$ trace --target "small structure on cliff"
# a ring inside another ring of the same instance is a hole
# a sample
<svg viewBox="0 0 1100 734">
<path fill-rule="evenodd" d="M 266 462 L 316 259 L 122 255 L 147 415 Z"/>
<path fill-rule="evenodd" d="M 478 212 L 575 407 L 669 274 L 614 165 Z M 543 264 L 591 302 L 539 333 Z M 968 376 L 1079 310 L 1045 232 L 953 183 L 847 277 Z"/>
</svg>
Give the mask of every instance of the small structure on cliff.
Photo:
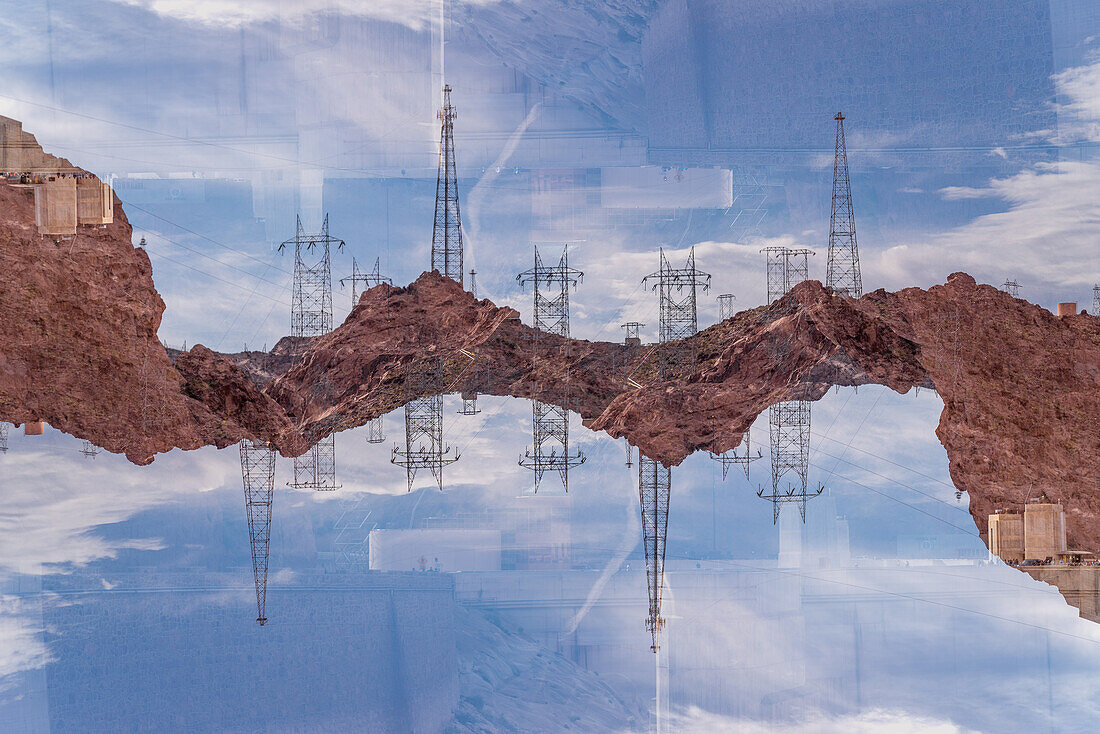
<svg viewBox="0 0 1100 734">
<path fill-rule="evenodd" d="M 1025 504 L 1023 513 L 998 511 L 989 516 L 989 546 L 992 553 L 1008 563 L 1018 563 L 1026 559 L 1033 559 L 1041 561 L 1058 561 L 1067 553 L 1065 514 L 1061 504 L 1050 502 L 1044 495 Z"/>
</svg>

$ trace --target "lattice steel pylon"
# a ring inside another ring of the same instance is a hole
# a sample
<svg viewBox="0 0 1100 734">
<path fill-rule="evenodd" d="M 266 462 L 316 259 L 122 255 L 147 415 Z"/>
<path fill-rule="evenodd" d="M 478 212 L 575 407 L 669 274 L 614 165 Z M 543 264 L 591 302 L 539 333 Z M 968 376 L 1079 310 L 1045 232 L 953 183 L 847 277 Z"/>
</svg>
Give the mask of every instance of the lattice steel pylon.
<svg viewBox="0 0 1100 734">
<path fill-rule="evenodd" d="M 335 435 L 331 434 L 319 440 L 314 444 L 307 453 L 293 460 L 294 479 L 286 484 L 295 489 L 322 491 L 334 491 L 340 488 L 335 479 Z"/>
<path fill-rule="evenodd" d="M 443 468 L 461 458 L 457 450 L 452 456 L 450 447 L 443 444 L 443 397 L 442 393 L 414 398 L 405 404 L 405 450 L 396 445 L 392 449 L 391 462 L 406 467 L 408 491 L 412 491 L 417 472 L 422 469 L 429 469 L 439 489 L 443 490 Z M 428 375 L 422 375 L 414 384 L 416 394 L 421 395 L 429 381 Z M 444 364 L 440 361 L 437 366 L 436 371 L 440 383 Z"/>
<path fill-rule="evenodd" d="M 1003 290 L 1015 298 L 1019 298 L 1021 286 L 1015 279 L 1007 279 L 1002 285 L 1002 290 Z"/>
<path fill-rule="evenodd" d="M 82 441 L 80 452 L 85 458 L 94 459 L 99 452 L 98 446 L 86 439 Z"/>
<path fill-rule="evenodd" d="M 672 268 L 661 247 L 659 270 L 644 277 L 642 283 L 659 293 L 660 313 L 659 338 L 660 343 L 687 338 L 698 332 L 697 309 L 697 293 L 700 288 L 704 291 L 709 290 L 711 275 L 695 268 L 694 246 L 689 252 L 685 267 L 681 268 Z"/>
<path fill-rule="evenodd" d="M 838 293 L 858 299 L 862 294 L 862 283 L 855 225 L 843 122 L 845 118 L 839 111 L 835 116 L 836 124 L 836 141 L 831 208 L 826 285 Z"/>
<path fill-rule="evenodd" d="M 352 309 L 358 304 L 361 291 L 359 290 L 358 286 L 361 282 L 364 291 L 382 283 L 392 285 L 392 279 L 386 276 L 380 275 L 380 258 L 376 258 L 373 270 L 368 273 L 364 273 L 358 270 L 356 258 L 353 258 L 353 265 L 351 275 L 344 278 L 340 279 L 339 283 L 343 286 L 345 282 L 350 282 L 352 287 Z"/>
<path fill-rule="evenodd" d="M 6 453 L 9 448 L 8 444 L 9 428 L 7 423 L 0 421 L 0 453 Z"/>
<path fill-rule="evenodd" d="M 763 487 L 759 489 L 758 496 L 773 502 L 773 523 L 777 522 L 783 504 L 793 503 L 798 506 L 802 519 L 805 523 L 806 501 L 822 493 L 823 485 L 811 490 L 808 483 L 808 454 L 810 427 L 810 403 L 806 401 L 785 401 L 769 407 L 772 473 L 770 493 Z M 786 488 L 781 486 L 785 477 L 793 472 L 794 481 L 788 480 Z"/>
<path fill-rule="evenodd" d="M 783 504 L 796 503 L 804 523 L 807 500 L 822 493 L 823 486 L 810 491 L 808 480 L 811 404 L 807 401 L 785 401 L 769 407 L 770 446 L 772 471 L 770 493 L 764 488 L 759 488 L 758 496 L 773 503 L 773 523 L 777 522 Z M 792 287 L 808 278 L 808 260 L 809 250 L 778 247 L 772 247 L 761 250 L 767 254 L 768 304 L 780 298 Z M 794 472 L 795 480 L 782 487 L 783 478 Z"/>
<path fill-rule="evenodd" d="M 645 626 L 652 636 L 651 650 L 655 653 L 659 650 L 659 637 L 665 621 L 661 614 L 666 542 L 671 482 L 671 469 L 639 452 L 639 495 L 649 598 L 649 611 Z"/>
<path fill-rule="evenodd" d="M 538 398 L 541 386 L 537 383 L 534 388 L 535 396 L 532 400 L 533 444 L 519 461 L 519 465 L 534 472 L 534 491 L 536 495 L 547 470 L 557 472 L 564 489 L 568 493 L 568 469 L 584 464 L 585 458 L 579 450 L 570 452 L 568 430 L 568 393 L 569 381 L 567 375 L 562 382 L 563 405 L 553 405 L 541 402 Z M 537 372 L 539 361 L 548 355 L 540 354 L 540 334 L 552 334 L 568 339 L 570 335 L 569 326 L 569 287 L 575 288 L 584 274 L 568 265 L 568 244 L 566 244 L 558 264 L 551 266 L 544 265 L 536 245 L 534 249 L 535 267 L 517 275 L 517 281 L 522 285 L 533 284 L 534 314 L 533 360 Z"/>
<path fill-rule="evenodd" d="M 453 122 L 457 114 L 450 101 L 451 86 L 445 85 L 443 89 L 443 106 L 436 116 L 441 122 L 441 129 L 436 198 L 431 257 L 432 268 L 441 274 L 456 281 L 461 285 L 463 281 L 463 243 L 453 137 Z"/>
<path fill-rule="evenodd" d="M 746 430 L 741 446 L 743 452 L 739 454 L 736 449 L 718 454 L 710 452 L 711 458 L 721 464 L 723 481 L 727 480 L 729 468 L 733 465 L 742 465 L 747 479 L 750 479 L 750 463 L 762 457 L 762 453 L 758 450 L 754 456 L 751 450 L 750 432 Z M 726 293 L 718 296 L 720 311 L 720 320 L 724 321 L 735 316 L 735 295 Z"/>
<path fill-rule="evenodd" d="M 342 286 L 346 281 L 350 281 L 352 288 L 352 309 L 358 304 L 360 294 L 358 288 L 359 283 L 364 286 L 363 290 L 367 290 L 377 285 L 384 283 L 392 285 L 392 279 L 380 274 L 380 258 L 376 258 L 373 270 L 367 274 L 357 270 L 357 261 L 353 257 L 353 266 L 351 275 L 339 281 Z M 380 416 L 367 421 L 367 442 L 374 444 L 385 442 L 383 420 Z"/>
<path fill-rule="evenodd" d="M 334 243 L 339 250 L 345 246 L 343 241 L 329 235 L 328 215 L 325 215 L 320 233 L 306 235 L 299 216 L 296 222 L 296 236 L 280 244 L 278 249 L 281 253 L 288 245 L 293 245 L 295 260 L 294 268 L 291 316 L 291 336 L 296 337 L 311 337 L 325 334 L 332 330 L 332 305 L 330 251 Z M 303 255 L 303 249 L 309 254 L 318 256 L 317 261 L 308 265 Z"/>
<path fill-rule="evenodd" d="M 767 296 L 769 305 L 787 293 L 792 287 L 808 279 L 808 256 L 815 254 L 812 250 L 801 248 L 791 248 L 779 246 L 771 246 L 761 250 L 766 256 Z"/>
<path fill-rule="evenodd" d="M 244 494 L 247 517 L 258 614 L 257 621 L 262 627 L 266 622 L 266 595 L 268 572 L 270 533 L 275 470 L 275 453 L 266 442 L 246 440 L 240 443 L 240 454 Z"/>
<path fill-rule="evenodd" d="M 1100 285 L 1094 285 L 1093 292 L 1093 300 L 1092 311 L 1093 315 L 1100 316 Z"/>
</svg>

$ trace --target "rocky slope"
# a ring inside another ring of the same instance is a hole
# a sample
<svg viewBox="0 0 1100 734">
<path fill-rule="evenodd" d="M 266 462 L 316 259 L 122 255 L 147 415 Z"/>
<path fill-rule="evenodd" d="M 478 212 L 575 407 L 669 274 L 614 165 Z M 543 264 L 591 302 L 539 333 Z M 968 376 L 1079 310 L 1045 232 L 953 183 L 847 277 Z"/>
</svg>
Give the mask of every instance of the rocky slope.
<svg viewBox="0 0 1100 734">
<path fill-rule="evenodd" d="M 269 353 L 217 354 L 201 346 L 171 356 L 155 337 L 164 305 L 154 288 L 148 256 L 131 244 L 131 229 L 116 198 L 114 223 L 59 240 L 37 234 L 32 188 L 0 182 L 0 310 L 0 419 L 17 423 L 37 419 L 143 464 L 173 447 L 228 446 L 246 437 L 268 440 L 285 455 L 299 455 L 318 437 L 364 423 L 420 395 L 473 390 L 569 405 L 592 429 L 627 438 L 649 456 L 673 466 L 694 451 L 731 449 L 758 414 L 779 400 L 819 398 L 831 385 L 880 384 L 903 393 L 917 384 L 936 388 L 945 405 L 937 433 L 948 451 L 953 482 L 971 495 L 971 510 L 980 529 L 993 508 L 1020 502 L 1032 486 L 1066 505 L 1070 545 L 1100 551 L 1100 433 L 1100 319 L 1085 314 L 1062 318 L 960 274 L 929 290 L 877 291 L 857 300 L 839 298 L 814 281 L 802 283 L 773 305 L 745 311 L 682 342 L 645 348 L 537 335 L 513 311 L 476 298 L 436 273 L 426 273 L 404 289 L 385 285 L 368 290 L 342 326 L 303 345 L 284 339 Z"/>
</svg>

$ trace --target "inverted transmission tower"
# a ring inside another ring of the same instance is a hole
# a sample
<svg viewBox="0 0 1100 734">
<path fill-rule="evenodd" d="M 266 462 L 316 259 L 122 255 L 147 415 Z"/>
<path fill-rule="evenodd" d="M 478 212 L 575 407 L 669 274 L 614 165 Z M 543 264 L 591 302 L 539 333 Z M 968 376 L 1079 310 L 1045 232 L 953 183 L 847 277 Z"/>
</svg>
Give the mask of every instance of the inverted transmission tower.
<svg viewBox="0 0 1100 734">
<path fill-rule="evenodd" d="M 769 407 L 770 448 L 771 452 L 771 489 L 759 488 L 758 496 L 773 502 L 773 524 L 778 521 L 783 504 L 793 503 L 797 505 L 804 523 L 807 500 L 822 493 L 823 486 L 810 491 L 808 480 L 811 405 L 809 401 L 785 401 Z M 792 287 L 808 278 L 808 250 L 771 247 L 763 250 L 767 255 L 768 298 L 770 303 L 780 298 Z"/>
<path fill-rule="evenodd" d="M 762 457 L 762 453 L 758 450 L 754 456 L 751 451 L 751 442 L 748 430 L 744 434 L 741 446 L 743 450 L 741 454 L 736 450 L 727 451 L 720 454 L 710 453 L 711 458 L 721 464 L 723 482 L 727 479 L 729 468 L 734 465 L 742 465 L 747 479 L 750 475 L 750 463 Z M 734 301 L 736 300 L 734 294 L 722 294 L 717 297 L 720 310 L 720 320 L 724 321 L 734 316 L 735 310 Z"/>
<path fill-rule="evenodd" d="M 270 532 L 275 468 L 274 451 L 263 441 L 244 440 L 240 444 L 240 454 L 243 484 L 255 585 L 258 615 L 256 620 L 262 627 L 266 622 L 266 591 L 268 571 Z"/>
<path fill-rule="evenodd" d="M 450 447 L 443 445 L 443 394 L 415 397 L 405 404 L 405 449 L 394 446 L 391 458 L 392 463 L 405 466 L 407 474 L 408 491 L 412 490 L 417 472 L 422 469 L 429 469 L 439 489 L 443 491 L 443 468 L 461 458 L 457 451 L 452 455 Z M 430 385 L 436 385 L 442 382 L 443 362 L 439 361 L 433 369 L 434 374 L 422 374 L 412 379 L 411 384 L 415 394 L 422 395 Z"/>
<path fill-rule="evenodd" d="M 0 422 L 0 453 L 6 453 L 8 450 L 8 440 L 9 430 L 7 422 Z"/>
<path fill-rule="evenodd" d="M 519 465 L 534 471 L 534 490 L 536 494 L 546 471 L 557 471 L 564 489 L 568 493 L 568 470 L 583 463 L 585 459 L 579 450 L 570 453 L 568 433 L 568 375 L 561 381 L 559 392 L 564 391 L 561 405 L 553 405 L 537 400 L 543 386 L 537 380 L 534 389 L 535 397 L 532 401 L 533 427 L 533 445 L 519 461 Z M 551 355 L 540 354 L 540 336 L 547 333 L 569 339 L 569 288 L 576 286 L 583 276 L 582 272 L 568 266 L 568 246 L 567 244 L 556 266 L 547 266 L 542 261 L 536 245 L 535 250 L 535 267 L 517 275 L 517 281 L 522 285 L 533 284 L 534 298 L 534 311 L 533 364 L 538 375 L 539 360 Z"/>
<path fill-rule="evenodd" d="M 380 258 L 376 258 L 373 270 L 366 274 L 358 270 L 355 258 L 353 258 L 353 266 L 351 275 L 340 280 L 342 286 L 346 281 L 350 281 L 352 288 L 352 309 L 358 304 L 360 293 L 358 285 L 363 284 L 363 290 L 367 290 L 377 285 L 384 283 L 392 285 L 392 279 L 380 274 Z M 379 416 L 368 421 L 366 426 L 367 430 L 367 442 L 374 444 L 385 442 L 383 419 Z"/>
<path fill-rule="evenodd" d="M 697 294 L 699 289 L 709 291 L 711 275 L 695 268 L 694 247 L 691 247 L 684 268 L 673 268 L 661 249 L 659 270 L 644 277 L 643 285 L 658 292 L 660 317 L 659 328 L 659 342 L 664 343 L 688 338 L 698 332 L 697 307 Z M 674 354 L 669 351 L 662 352 L 662 371 L 676 363 L 686 362 L 689 369 L 694 363 L 694 352 L 678 348 Z"/>
<path fill-rule="evenodd" d="M 649 612 L 645 626 L 652 636 L 651 650 L 655 653 L 659 650 L 659 637 L 665 621 L 661 615 L 664 567 L 671 480 L 671 469 L 639 452 L 639 491 L 644 548 L 649 596 Z"/>
<path fill-rule="evenodd" d="M 325 214 L 320 233 L 306 234 L 299 216 L 296 222 L 296 236 L 279 245 L 280 252 L 290 245 L 294 246 L 295 263 L 294 269 L 291 321 L 291 334 L 298 339 L 292 348 L 297 356 L 304 348 L 303 338 L 320 336 L 332 330 L 331 266 L 330 262 L 331 248 L 335 244 L 338 250 L 344 247 L 344 241 L 329 235 L 328 218 Z M 329 491 L 339 488 L 335 481 L 335 436 L 329 435 L 314 445 L 308 453 L 294 459 L 294 479 L 288 485 L 296 488 Z"/>
<path fill-rule="evenodd" d="M 441 120 L 441 137 L 437 181 L 436 201 L 432 243 L 432 268 L 441 274 L 456 281 L 461 285 L 463 281 L 463 245 L 453 138 L 453 123 L 456 113 L 450 101 L 451 88 L 446 84 L 443 88 L 443 105 L 436 117 Z"/>
<path fill-rule="evenodd" d="M 834 118 L 836 122 L 836 140 L 831 209 L 826 285 L 836 292 L 855 298 L 862 296 L 862 284 L 848 166 L 843 122 L 845 118 L 839 111 Z"/>
</svg>

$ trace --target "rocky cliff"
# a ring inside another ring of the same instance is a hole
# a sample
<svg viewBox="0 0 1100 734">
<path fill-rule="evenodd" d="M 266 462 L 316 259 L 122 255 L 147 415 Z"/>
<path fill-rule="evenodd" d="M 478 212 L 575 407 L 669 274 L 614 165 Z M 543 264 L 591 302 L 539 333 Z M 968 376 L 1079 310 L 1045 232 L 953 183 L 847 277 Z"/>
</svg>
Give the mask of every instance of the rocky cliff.
<svg viewBox="0 0 1100 734">
<path fill-rule="evenodd" d="M 568 405 L 591 429 L 626 438 L 644 453 L 672 466 L 696 450 L 722 451 L 734 447 L 758 413 L 780 400 L 820 398 L 831 385 L 881 384 L 902 393 L 918 385 L 935 388 L 945 403 L 937 434 L 949 453 L 952 480 L 971 495 L 971 511 L 980 529 L 993 508 L 1020 502 L 1032 487 L 1065 504 L 1070 545 L 1100 551 L 1100 433 L 1100 319 L 1085 314 L 1060 318 L 960 273 L 929 290 L 876 291 L 856 300 L 836 296 L 814 281 L 803 282 L 770 306 L 745 311 L 680 343 L 638 347 L 537 334 L 513 311 L 476 298 L 437 273 L 426 273 L 404 289 L 382 284 L 366 292 L 345 322 L 329 334 L 301 343 L 283 340 L 269 353 L 217 354 L 202 346 L 170 355 L 155 336 L 165 306 L 153 287 L 149 257 L 131 244 L 131 229 L 116 199 L 114 223 L 58 239 L 37 234 L 32 189 L 18 183 L 0 183 L 0 310 L 0 419 L 18 423 L 37 419 L 143 464 L 173 447 L 228 446 L 246 437 L 268 440 L 285 455 L 301 455 L 312 441 L 391 411 L 417 395 L 468 390 Z"/>
</svg>

